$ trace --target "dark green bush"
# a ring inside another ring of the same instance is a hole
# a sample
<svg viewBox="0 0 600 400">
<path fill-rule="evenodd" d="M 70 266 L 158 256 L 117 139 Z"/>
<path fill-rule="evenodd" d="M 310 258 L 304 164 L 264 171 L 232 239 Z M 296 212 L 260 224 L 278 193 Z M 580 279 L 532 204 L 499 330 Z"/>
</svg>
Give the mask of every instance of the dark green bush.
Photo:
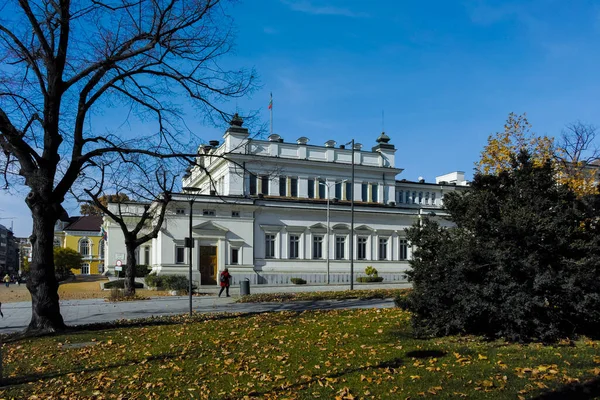
<svg viewBox="0 0 600 400">
<path fill-rule="evenodd" d="M 188 278 L 182 275 L 166 275 L 162 277 L 162 287 L 168 290 L 178 290 L 176 291 L 185 290 L 189 290 L 189 282 Z"/>
<path fill-rule="evenodd" d="M 145 277 L 145 282 L 149 287 L 165 289 L 166 290 L 176 290 L 180 291 L 189 289 L 189 281 L 187 277 L 183 275 L 161 275 L 159 276 L 154 273 L 151 273 Z"/>
<path fill-rule="evenodd" d="M 306 284 L 307 282 L 307 281 L 301 278 L 290 278 L 290 281 L 294 284 Z"/>
<path fill-rule="evenodd" d="M 359 277 L 358 276 L 357 281 L 362 283 L 377 282 L 381 282 L 385 279 L 383 277 L 375 276 L 367 276 L 363 277 Z"/>
<path fill-rule="evenodd" d="M 162 281 L 163 275 L 159 276 L 158 277 L 156 273 L 151 273 L 146 276 L 145 277 L 145 282 L 148 287 L 154 287 L 152 288 L 162 287 Z"/>
<path fill-rule="evenodd" d="M 597 336 L 600 328 L 600 228 L 600 201 L 597 195 L 580 200 L 567 188 L 556 183 L 554 171 L 550 163 L 536 167 L 527 153 L 521 153 L 513 162 L 511 169 L 495 175 L 475 175 L 470 191 L 449 193 L 444 198 L 444 205 L 455 227 L 445 228 L 435 221 L 427 218 L 409 229 L 407 237 L 415 249 L 408 274 L 414 288 L 405 299 L 398 298 L 397 303 L 413 313 L 413 326 L 416 336 L 437 336 L 459 334 L 471 334 L 517 341 L 538 341 L 551 342 L 578 334 Z"/>
<path fill-rule="evenodd" d="M 104 286 L 105 289 L 111 289 L 115 288 L 120 289 L 124 289 L 125 285 L 125 280 L 121 279 L 122 280 L 115 280 L 105 283 Z M 139 282 L 135 282 L 134 285 L 136 289 L 141 289 L 145 286 L 143 284 Z"/>
<path fill-rule="evenodd" d="M 149 273 L 151 269 L 149 266 L 145 265 L 136 265 L 135 273 L 135 277 L 146 277 Z"/>
</svg>

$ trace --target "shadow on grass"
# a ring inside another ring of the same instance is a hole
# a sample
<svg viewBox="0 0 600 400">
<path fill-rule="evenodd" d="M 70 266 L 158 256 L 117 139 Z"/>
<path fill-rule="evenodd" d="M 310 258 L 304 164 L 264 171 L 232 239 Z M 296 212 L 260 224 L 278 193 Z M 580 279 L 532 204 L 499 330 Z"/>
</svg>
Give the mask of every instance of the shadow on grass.
<svg viewBox="0 0 600 400">
<path fill-rule="evenodd" d="M 416 351 L 411 351 L 406 353 L 406 357 L 422 359 L 431 358 L 441 358 L 447 355 L 447 352 L 439 350 L 414 350 Z"/>
<path fill-rule="evenodd" d="M 73 335 L 84 334 L 92 332 L 103 331 L 103 332 L 127 328 L 137 328 L 159 326 L 181 325 L 183 323 L 189 323 L 202 322 L 214 320 L 223 320 L 239 318 L 246 318 L 262 314 L 262 312 L 255 312 L 233 313 L 221 312 L 223 313 L 201 314 L 194 314 L 191 318 L 186 314 L 181 314 L 175 315 L 122 320 L 70 326 L 64 331 L 46 333 L 30 332 L 26 331 L 5 335 L 2 339 L 2 343 L 14 343 L 22 340 L 61 336 L 66 335 Z"/>
<path fill-rule="evenodd" d="M 356 368 L 348 368 L 335 373 L 325 375 L 315 376 L 310 379 L 301 381 L 290 385 L 284 385 L 276 387 L 270 390 L 260 391 L 255 391 L 234 397 L 231 398 L 243 399 L 249 396 L 253 398 L 256 397 L 263 398 L 270 394 L 274 394 L 291 390 L 320 381 L 325 381 L 328 379 L 332 379 L 339 378 L 343 376 L 363 371 L 382 369 L 395 369 L 399 368 L 404 364 L 403 359 L 399 357 L 396 357 L 391 359 L 383 361 L 377 364 L 369 366 L 363 366 Z"/>
<path fill-rule="evenodd" d="M 575 400 L 583 400 L 600 398 L 600 377 L 597 377 L 582 383 L 574 383 L 565 385 L 551 391 L 545 392 L 533 398 L 535 400 L 560 400 L 564 399 Z"/>
</svg>

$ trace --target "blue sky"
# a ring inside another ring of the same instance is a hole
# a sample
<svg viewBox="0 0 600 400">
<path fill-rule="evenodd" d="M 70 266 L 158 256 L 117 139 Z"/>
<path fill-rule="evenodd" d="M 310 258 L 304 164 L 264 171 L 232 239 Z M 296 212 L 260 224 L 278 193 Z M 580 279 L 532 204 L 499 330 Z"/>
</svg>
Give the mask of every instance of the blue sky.
<svg viewBox="0 0 600 400">
<path fill-rule="evenodd" d="M 574 2 L 552 0 L 526 1 L 449 1 L 267 0 L 255 1 L 238 2 L 232 10 L 237 32 L 236 50 L 224 61 L 229 65 L 256 67 L 262 86 L 250 97 L 231 105 L 244 109 L 260 109 L 262 121 L 268 123 L 269 92 L 274 94 L 274 130 L 289 142 L 306 135 L 312 144 L 320 145 L 330 138 L 342 144 L 354 138 L 370 149 L 382 129 L 382 109 L 385 115 L 383 127 L 397 149 L 396 165 L 405 171 L 398 177 L 414 180 L 421 176 L 430 182 L 438 175 L 458 170 L 465 171 L 469 177 L 489 134 L 500 131 L 509 112 L 527 113 L 536 133 L 557 136 L 565 124 L 578 120 L 599 125 L 600 93 L 600 3 L 582 0 Z M 31 223 L 22 197 L 9 197 L 3 192 L 0 196 L 0 217 L 14 216 L 16 235 L 29 235 Z M 206 139 L 221 138 L 222 128 L 208 127 L 189 121 Z M 78 207 L 71 205 L 68 209 L 75 216 Z M 1 224 L 10 225 L 10 220 L 0 220 Z"/>
</svg>

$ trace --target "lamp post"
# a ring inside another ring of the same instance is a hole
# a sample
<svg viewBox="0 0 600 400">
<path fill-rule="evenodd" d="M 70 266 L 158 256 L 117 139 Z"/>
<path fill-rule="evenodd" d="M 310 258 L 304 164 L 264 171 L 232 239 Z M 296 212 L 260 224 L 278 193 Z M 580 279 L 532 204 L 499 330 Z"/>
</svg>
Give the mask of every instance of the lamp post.
<svg viewBox="0 0 600 400">
<path fill-rule="evenodd" d="M 321 185 L 325 186 L 326 190 L 327 204 L 327 213 L 326 222 L 327 226 L 326 241 L 326 253 L 327 275 L 327 284 L 330 284 L 330 238 L 330 184 L 326 183 L 319 180 L 318 183 Z M 339 182 L 341 184 L 347 183 L 347 179 Z M 333 184 L 337 184 L 338 182 L 333 182 Z"/>
<path fill-rule="evenodd" d="M 192 237 L 193 215 L 193 205 L 195 201 L 194 193 L 198 193 L 202 190 L 200 188 L 190 187 L 185 187 L 182 189 L 188 193 L 188 199 L 190 208 L 189 215 L 189 237 L 185 241 L 186 247 L 188 247 L 189 255 L 188 253 L 189 265 L 189 285 L 188 289 L 189 301 L 189 313 L 191 317 L 193 313 L 192 298 L 193 285 L 192 284 L 192 263 L 193 259 L 192 254 L 193 247 L 194 242 Z M 200 280 L 199 284 L 201 284 L 201 275 Z"/>
<path fill-rule="evenodd" d="M 351 144 L 352 151 L 351 168 L 351 219 L 350 242 L 350 290 L 354 289 L 353 277 L 354 275 L 354 188 L 355 170 L 354 163 L 355 145 L 355 141 L 356 140 L 352 139 Z"/>
</svg>

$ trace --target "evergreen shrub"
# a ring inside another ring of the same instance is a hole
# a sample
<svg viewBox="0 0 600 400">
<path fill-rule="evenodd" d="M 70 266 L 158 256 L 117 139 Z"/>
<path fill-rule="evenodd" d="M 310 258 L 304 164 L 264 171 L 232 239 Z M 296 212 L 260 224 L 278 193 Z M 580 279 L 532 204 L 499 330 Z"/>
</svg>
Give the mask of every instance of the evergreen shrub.
<svg viewBox="0 0 600 400">
<path fill-rule="evenodd" d="M 598 336 L 600 324 L 600 202 L 597 195 L 579 199 L 566 187 L 557 184 L 551 163 L 536 166 L 527 153 L 523 152 L 512 159 L 512 168 L 497 175 L 476 174 L 469 190 L 449 193 L 444 197 L 444 205 L 455 227 L 445 228 L 432 218 L 425 218 L 407 231 L 407 237 L 414 247 L 409 276 L 414 288 L 405 298 L 399 297 L 395 302 L 413 313 L 413 328 L 417 336 L 438 336 L 458 334 L 471 334 L 517 341 L 537 341 L 552 342 L 577 335 Z"/>
</svg>

